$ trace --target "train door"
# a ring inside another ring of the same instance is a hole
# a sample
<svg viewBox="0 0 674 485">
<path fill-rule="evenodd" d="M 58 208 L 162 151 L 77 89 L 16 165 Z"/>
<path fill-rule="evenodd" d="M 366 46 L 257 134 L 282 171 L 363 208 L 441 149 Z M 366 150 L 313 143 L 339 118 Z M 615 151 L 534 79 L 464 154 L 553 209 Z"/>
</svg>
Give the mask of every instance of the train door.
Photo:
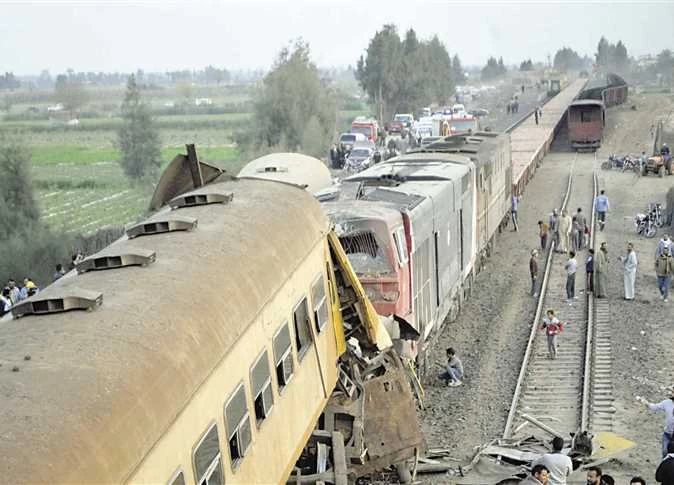
<svg viewBox="0 0 674 485">
<path fill-rule="evenodd" d="M 434 309 L 433 300 L 434 282 L 435 278 L 434 274 L 433 249 L 430 236 L 424 240 L 424 241 L 415 251 L 412 258 L 413 266 L 413 282 L 415 322 L 417 330 L 426 337 L 432 328 L 432 321 Z"/>
</svg>

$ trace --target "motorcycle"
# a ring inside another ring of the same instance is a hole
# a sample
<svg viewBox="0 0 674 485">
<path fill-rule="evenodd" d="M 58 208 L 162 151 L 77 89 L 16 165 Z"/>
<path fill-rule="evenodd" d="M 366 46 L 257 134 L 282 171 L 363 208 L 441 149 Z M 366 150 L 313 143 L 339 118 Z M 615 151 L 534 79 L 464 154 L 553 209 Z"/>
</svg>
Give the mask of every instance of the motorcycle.
<svg viewBox="0 0 674 485">
<path fill-rule="evenodd" d="M 665 225 L 665 221 L 663 215 L 662 207 L 660 203 L 649 203 L 649 212 L 653 220 L 656 227 L 662 227 Z"/>
<path fill-rule="evenodd" d="M 657 228 L 651 214 L 647 214 L 639 213 L 634 217 L 635 231 L 636 233 L 647 238 L 653 238 L 656 234 Z"/>
<path fill-rule="evenodd" d="M 624 172 L 628 170 L 635 171 L 633 172 L 640 173 L 641 169 L 640 168 L 640 163 L 638 159 L 635 159 L 628 155 L 624 157 L 623 161 L 622 170 Z"/>
</svg>

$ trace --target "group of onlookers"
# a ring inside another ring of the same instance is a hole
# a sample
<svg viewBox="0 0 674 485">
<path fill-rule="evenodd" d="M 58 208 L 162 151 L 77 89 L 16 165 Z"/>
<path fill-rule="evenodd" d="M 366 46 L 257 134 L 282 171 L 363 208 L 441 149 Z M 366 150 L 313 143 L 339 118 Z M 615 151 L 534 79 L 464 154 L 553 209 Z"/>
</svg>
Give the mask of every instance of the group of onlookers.
<svg viewBox="0 0 674 485">
<path fill-rule="evenodd" d="M 39 286 L 29 277 L 25 277 L 22 286 L 18 286 L 15 279 L 9 279 L 0 294 L 0 317 L 11 311 L 12 307 L 24 300 L 40 292 Z M 52 281 L 56 281 L 68 273 L 61 263 L 55 265 L 55 271 L 52 277 Z M 79 252 L 72 256 L 68 270 L 74 269 L 84 258 L 83 254 Z"/>
<path fill-rule="evenodd" d="M 21 301 L 34 295 L 39 292 L 39 287 L 33 282 L 31 278 L 27 277 L 23 281 L 23 286 L 19 287 L 14 279 L 10 279 L 2 290 L 0 297 L 0 316 L 2 316 L 10 311 L 12 307 Z"/>
</svg>

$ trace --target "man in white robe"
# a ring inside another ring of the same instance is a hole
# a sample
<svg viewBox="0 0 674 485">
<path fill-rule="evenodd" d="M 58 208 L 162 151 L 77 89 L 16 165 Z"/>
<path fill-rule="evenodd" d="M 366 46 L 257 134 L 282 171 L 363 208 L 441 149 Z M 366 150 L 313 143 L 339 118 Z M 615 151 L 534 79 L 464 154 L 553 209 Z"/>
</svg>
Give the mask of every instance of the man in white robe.
<svg viewBox="0 0 674 485">
<path fill-rule="evenodd" d="M 636 254 L 633 248 L 632 242 L 627 244 L 627 255 L 620 258 L 624 265 L 624 298 L 627 300 L 634 300 L 635 296 L 635 286 L 637 265 L 638 263 Z"/>
</svg>

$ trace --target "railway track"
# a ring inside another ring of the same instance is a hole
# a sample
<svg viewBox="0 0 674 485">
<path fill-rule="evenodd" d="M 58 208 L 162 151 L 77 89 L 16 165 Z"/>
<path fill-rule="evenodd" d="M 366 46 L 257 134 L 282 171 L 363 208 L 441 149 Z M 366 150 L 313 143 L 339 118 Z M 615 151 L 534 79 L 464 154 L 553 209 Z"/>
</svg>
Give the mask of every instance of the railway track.
<svg viewBox="0 0 674 485">
<path fill-rule="evenodd" d="M 529 339 L 503 435 L 504 438 L 513 438 L 526 422 L 523 415 L 535 418 L 563 434 L 580 430 L 609 430 L 612 411 L 611 352 L 607 300 L 596 300 L 586 290 L 584 265 L 587 254 L 587 248 L 577 253 L 576 299 L 567 304 L 565 287 L 566 277 L 565 264 L 567 259 L 566 255 L 554 252 L 552 246 L 547 254 L 540 293 Z M 598 183 L 595 168 L 596 162 L 594 154 L 576 154 L 571 165 L 567 186 L 560 208 L 572 215 L 579 206 L 588 215 L 596 197 Z M 564 324 L 564 330 L 560 336 L 558 355 L 555 360 L 549 359 L 545 334 L 538 328 L 548 308 L 555 309 L 558 317 Z M 595 233 L 593 229 L 589 247 L 595 247 Z M 591 212 L 591 227 L 595 227 L 595 213 Z"/>
</svg>

